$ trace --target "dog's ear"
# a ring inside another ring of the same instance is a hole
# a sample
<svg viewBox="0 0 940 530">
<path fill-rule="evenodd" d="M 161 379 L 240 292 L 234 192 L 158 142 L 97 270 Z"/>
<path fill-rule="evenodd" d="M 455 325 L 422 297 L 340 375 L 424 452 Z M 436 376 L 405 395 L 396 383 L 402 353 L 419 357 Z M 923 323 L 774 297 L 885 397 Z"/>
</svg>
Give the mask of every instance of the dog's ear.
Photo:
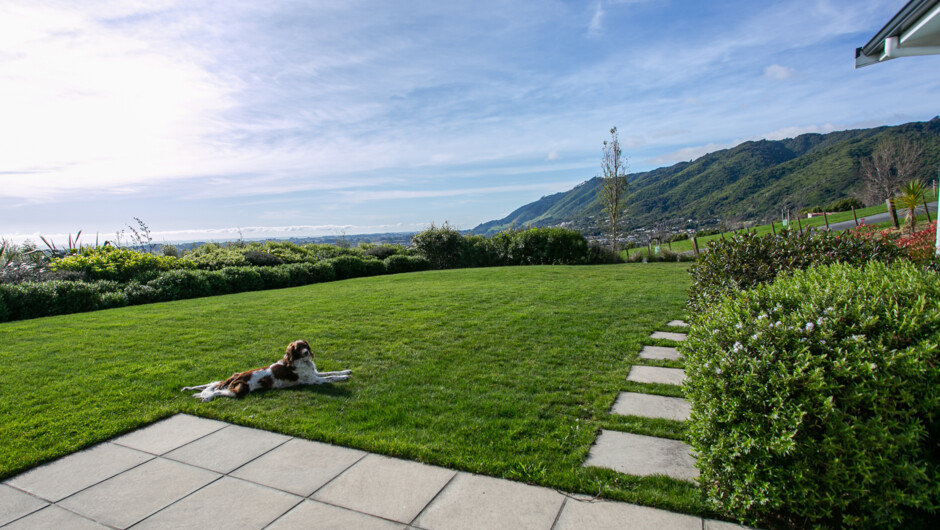
<svg viewBox="0 0 940 530">
<path fill-rule="evenodd" d="M 293 366 L 295 361 L 299 355 L 298 354 L 298 349 L 296 341 L 289 344 L 286 349 L 285 355 L 285 359 L 287 366 Z"/>
</svg>

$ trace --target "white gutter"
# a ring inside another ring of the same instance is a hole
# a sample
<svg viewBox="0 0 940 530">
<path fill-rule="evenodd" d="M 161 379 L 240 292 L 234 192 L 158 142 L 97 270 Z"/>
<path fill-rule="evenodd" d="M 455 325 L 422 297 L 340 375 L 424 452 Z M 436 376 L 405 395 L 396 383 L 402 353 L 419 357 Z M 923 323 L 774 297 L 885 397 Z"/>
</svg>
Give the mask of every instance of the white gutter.
<svg viewBox="0 0 940 530">
<path fill-rule="evenodd" d="M 878 62 L 892 59 L 902 57 L 932 55 L 940 54 L 940 46 L 921 46 L 906 48 L 899 45 L 900 38 L 896 36 L 885 39 L 884 51 L 877 61 Z"/>
<path fill-rule="evenodd" d="M 863 47 L 856 50 L 855 69 L 900 57 L 931 55 L 940 55 L 940 3 L 934 4 L 927 12 L 919 14 L 911 26 L 902 31 L 897 31 L 898 27 L 906 24 L 905 17 L 912 16 L 923 6 L 930 3 L 911 1 L 878 35 L 884 35 L 883 45 L 878 45 L 874 39 Z M 891 29 L 891 25 L 895 25 L 895 29 Z"/>
</svg>

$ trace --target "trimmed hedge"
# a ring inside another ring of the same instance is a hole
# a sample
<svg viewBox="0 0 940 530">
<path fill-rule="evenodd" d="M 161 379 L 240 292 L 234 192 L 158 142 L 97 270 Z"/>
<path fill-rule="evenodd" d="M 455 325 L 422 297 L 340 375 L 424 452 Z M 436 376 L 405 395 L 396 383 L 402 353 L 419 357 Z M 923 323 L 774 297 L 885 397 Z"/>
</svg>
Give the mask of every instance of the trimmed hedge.
<svg viewBox="0 0 940 530">
<path fill-rule="evenodd" d="M 585 237 L 579 232 L 562 228 L 533 228 L 525 230 L 501 232 L 489 238 L 478 235 L 464 236 L 447 224 L 440 227 L 434 226 L 412 237 L 412 245 L 416 252 L 426 258 L 434 269 L 447 269 L 467 267 L 526 265 L 568 265 L 619 262 L 620 256 L 601 253 L 589 246 Z"/>
<path fill-rule="evenodd" d="M 689 430 L 707 500 L 720 512 L 752 524 L 779 527 L 928 527 L 940 514 L 940 277 L 905 261 L 891 265 L 875 262 L 860 268 L 840 264 L 793 272 L 774 281 L 717 301 L 693 325 L 681 349 L 686 358 L 686 394 L 692 405 Z"/>
<path fill-rule="evenodd" d="M 0 284 L 0 322 L 25 319 L 165 301 L 169 301 L 257 290 L 290 287 L 337 280 L 332 263 L 328 262 L 304 263 L 267 267 L 229 267 L 217 270 L 181 269 L 166 271 L 145 283 L 135 280 L 123 284 L 113 281 L 98 281 L 94 282 L 68 281 L 25 282 L 17 284 Z M 385 270 L 385 264 L 379 261 L 348 257 L 363 264 L 345 269 L 345 273 L 362 276 L 375 274 Z"/>
<path fill-rule="evenodd" d="M 432 267 L 430 263 L 425 257 L 417 256 L 393 255 L 385 259 L 386 270 L 388 274 L 395 274 L 428 270 Z"/>
<path fill-rule="evenodd" d="M 885 237 L 877 236 L 869 238 L 848 234 L 833 235 L 827 232 L 814 231 L 803 234 L 791 231 L 776 235 L 757 236 L 751 233 L 736 234 L 728 239 L 713 240 L 688 271 L 694 281 L 689 293 L 689 313 L 694 316 L 703 314 L 710 305 L 735 292 L 773 281 L 780 272 L 806 269 L 812 266 L 840 263 L 859 265 L 872 261 L 890 263 L 906 257 L 907 253 Z"/>
<path fill-rule="evenodd" d="M 60 281 L 55 280 L 43 282 L 26 282 L 18 284 L 0 284 L 0 321 L 24 319 L 89 311 L 127 305 L 123 296 L 116 296 L 109 293 L 120 291 L 121 287 L 117 282 L 109 281 L 84 282 L 80 281 Z"/>
</svg>

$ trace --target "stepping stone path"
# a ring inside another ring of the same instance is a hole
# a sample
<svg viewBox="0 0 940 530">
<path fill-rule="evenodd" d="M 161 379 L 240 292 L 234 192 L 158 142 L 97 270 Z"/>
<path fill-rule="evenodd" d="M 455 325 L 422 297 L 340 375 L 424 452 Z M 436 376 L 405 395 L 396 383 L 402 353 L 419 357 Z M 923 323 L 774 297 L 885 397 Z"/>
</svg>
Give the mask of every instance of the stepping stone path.
<svg viewBox="0 0 940 530">
<path fill-rule="evenodd" d="M 650 360 L 679 360 L 683 357 L 676 348 L 657 346 L 644 346 L 639 353 L 639 358 Z"/>
<path fill-rule="evenodd" d="M 632 367 L 627 379 L 629 381 L 641 383 L 654 383 L 674 385 L 679 386 L 684 382 L 685 377 L 685 373 L 683 369 L 644 366 L 636 365 Z"/>
<path fill-rule="evenodd" d="M 611 414 L 627 415 L 685 421 L 689 418 L 690 410 L 690 405 L 688 401 L 682 398 L 662 396 L 629 392 L 621 392 L 615 402 L 611 410 Z"/>
<path fill-rule="evenodd" d="M 606 468 L 627 474 L 640 476 L 657 475 L 666 475 L 677 479 L 694 481 L 699 475 L 699 471 L 694 467 L 695 459 L 690 446 L 681 441 L 608 430 L 602 430 L 583 465 Z M 685 421 L 689 418 L 690 408 L 688 401 L 682 398 L 660 396 L 633 392 L 621 392 L 611 410 L 612 414 Z M 633 365 L 626 380 L 634 382 L 681 385 L 686 377 L 683 369 Z M 675 348 L 656 346 L 644 346 L 639 355 L 639 359 L 668 360 L 680 360 L 681 356 Z M 649 338 L 677 341 L 685 341 L 686 333 L 656 331 Z M 679 319 L 667 323 L 673 327 L 684 327 L 689 325 Z"/>
<path fill-rule="evenodd" d="M 650 338 L 655 339 L 662 339 L 680 342 L 685 341 L 687 337 L 685 333 L 669 332 L 660 332 L 658 331 L 651 334 Z"/>
</svg>

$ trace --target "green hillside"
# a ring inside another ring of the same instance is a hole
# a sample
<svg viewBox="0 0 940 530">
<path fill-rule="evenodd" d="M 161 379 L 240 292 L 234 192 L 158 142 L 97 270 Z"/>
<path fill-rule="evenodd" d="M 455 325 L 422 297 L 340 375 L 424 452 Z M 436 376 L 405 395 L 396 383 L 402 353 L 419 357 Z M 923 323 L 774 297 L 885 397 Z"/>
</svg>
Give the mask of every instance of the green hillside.
<svg viewBox="0 0 940 530">
<path fill-rule="evenodd" d="M 926 180 L 933 177 L 940 162 L 940 119 L 936 118 L 928 122 L 915 122 L 897 126 L 841 131 L 825 134 L 805 134 L 795 138 L 776 141 L 749 141 L 732 148 L 707 154 L 694 161 L 629 175 L 630 187 L 628 198 L 628 229 L 688 219 L 704 224 L 717 219 L 725 221 L 751 220 L 765 222 L 777 216 L 784 205 L 794 209 L 825 204 L 841 198 L 858 195 L 864 187 L 859 177 L 860 164 L 882 139 L 905 138 L 919 142 L 924 146 L 920 175 Z M 600 179 L 595 177 L 566 192 L 551 195 L 517 209 L 504 218 L 479 225 L 471 232 L 481 234 L 494 233 L 511 227 L 567 225 L 589 233 L 599 230 L 599 223 L 603 217 L 596 193 Z"/>
</svg>

